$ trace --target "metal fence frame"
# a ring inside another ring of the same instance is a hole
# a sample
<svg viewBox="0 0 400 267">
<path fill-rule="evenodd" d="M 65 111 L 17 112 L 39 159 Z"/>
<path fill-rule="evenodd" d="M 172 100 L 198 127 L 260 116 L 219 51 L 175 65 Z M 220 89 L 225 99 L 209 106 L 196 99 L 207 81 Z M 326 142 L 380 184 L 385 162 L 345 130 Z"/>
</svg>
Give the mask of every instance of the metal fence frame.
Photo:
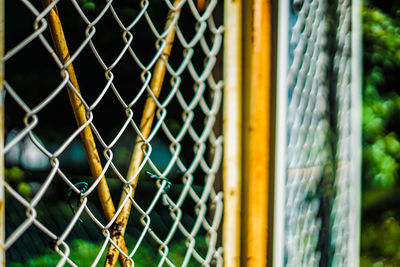
<svg viewBox="0 0 400 267">
<path fill-rule="evenodd" d="M 288 41 L 287 33 L 288 23 L 288 1 L 275 1 L 279 6 L 278 22 L 279 27 L 278 34 L 277 98 L 270 100 L 268 95 L 271 89 L 271 67 L 271 31 L 271 2 L 263 0 L 239 1 L 224 0 L 225 11 L 224 74 L 225 86 L 224 103 L 224 159 L 223 166 L 225 211 L 223 224 L 224 262 L 225 266 L 259 266 L 266 265 L 267 250 L 273 249 L 274 266 L 279 267 L 283 266 L 283 232 L 282 228 L 284 217 L 280 211 L 284 209 L 284 191 L 283 187 L 285 154 L 286 88 L 285 82 L 286 78 Z M 353 26 L 352 43 L 352 71 L 354 75 L 352 82 L 354 99 L 360 99 L 361 77 L 361 50 L 359 0 L 354 0 L 352 15 Z M 354 194 L 352 205 L 354 225 L 352 231 L 354 239 L 351 245 L 350 257 L 353 266 L 358 266 L 360 205 L 359 194 Z M 4 179 L 3 153 L 4 139 L 4 95 L 0 91 L 0 155 L 0 180 Z M 0 55 L 4 53 L 4 9 L 4 1 L 0 0 Z M 360 123 L 353 124 L 355 134 L 352 141 L 355 149 L 360 147 L 361 134 Z M 0 262 L 5 266 L 4 239 L 4 229 L 0 233 Z M 354 122 L 360 122 L 361 104 L 356 102 L 352 114 Z M 3 186 L 0 186 L 0 214 L 4 214 L 4 197 Z M 274 194 L 274 206 L 273 225 L 268 224 L 272 221 L 269 197 Z M 258 121 L 268 123 L 255 133 L 252 124 Z M 254 159 L 259 157 L 267 159 L 259 168 L 253 166 Z M 0 65 L 0 89 L 3 89 L 3 64 Z M 360 166 L 360 152 L 353 160 L 354 166 Z M 276 139 L 275 149 L 270 150 L 271 144 L 271 133 Z M 353 192 L 360 192 L 360 183 L 353 183 Z M 353 167 L 354 177 L 360 177 L 360 168 Z M 276 103 L 277 111 L 271 115 L 271 101 Z M 243 141 L 253 138 L 258 140 L 255 146 Z M 274 127 L 269 122 L 275 119 L 277 123 L 275 132 L 269 133 Z M 267 241 L 273 239 L 273 248 L 267 248 Z M 4 228 L 4 217 L 0 215 L 0 227 Z M 264 38 L 251 40 L 253 34 Z M 273 236 L 268 236 L 268 232 L 273 227 Z M 257 93 L 261 94 L 262 101 L 250 102 L 261 98 Z M 275 151 L 274 159 L 269 159 L 273 151 Z M 260 55 L 260 48 L 267 54 Z M 243 122 L 249 123 L 243 128 Z M 269 173 L 275 168 L 275 174 Z M 260 152 L 260 147 L 267 148 Z M 272 187 L 272 176 L 275 182 Z M 259 91 L 259 86 L 265 89 Z M 262 80 L 255 80 L 260 76 Z M 243 69 L 248 69 L 244 74 Z"/>
</svg>

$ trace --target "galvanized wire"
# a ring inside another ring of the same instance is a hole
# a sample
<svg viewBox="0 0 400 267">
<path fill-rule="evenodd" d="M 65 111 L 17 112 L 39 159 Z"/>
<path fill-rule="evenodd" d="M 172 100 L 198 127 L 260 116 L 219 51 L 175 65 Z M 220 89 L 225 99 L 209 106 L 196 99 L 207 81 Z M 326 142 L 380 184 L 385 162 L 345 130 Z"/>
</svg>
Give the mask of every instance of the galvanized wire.
<svg viewBox="0 0 400 267">
<path fill-rule="evenodd" d="M 131 237 L 126 240 L 128 255 L 121 248 L 117 248 L 133 264 L 141 259 L 144 249 L 155 251 L 149 265 L 185 266 L 193 264 L 222 266 L 223 260 L 218 231 L 222 217 L 223 203 L 222 192 L 215 189 L 222 158 L 222 138 L 216 130 L 216 122 L 221 106 L 223 83 L 214 73 L 219 66 L 216 60 L 221 50 L 223 27 L 214 22 L 217 0 L 208 1 L 205 11 L 198 11 L 194 0 L 185 0 L 176 8 L 169 0 L 153 2 L 146 0 L 125 6 L 117 1 L 56 1 L 45 9 L 35 1 L 21 0 L 19 6 L 32 21 L 33 30 L 23 37 L 17 35 L 8 46 L 4 58 L 5 66 L 22 64 L 20 57 L 26 57 L 31 53 L 38 53 L 45 63 L 33 62 L 28 68 L 13 66 L 5 76 L 7 131 L 5 153 L 7 168 L 11 169 L 16 166 L 23 170 L 26 181 L 7 179 L 5 186 L 8 202 L 20 209 L 14 213 L 10 207 L 7 219 L 11 222 L 7 228 L 6 249 L 10 260 L 16 260 L 12 253 L 17 253 L 26 238 L 49 240 L 52 254 L 57 255 L 57 265 L 79 265 L 80 254 L 72 244 L 75 239 L 88 239 L 79 229 L 83 228 L 95 235 L 98 248 L 89 265 L 96 266 L 104 263 L 108 245 L 112 243 L 113 224 L 120 211 L 114 198 L 116 213 L 110 221 L 106 220 L 98 207 L 97 196 L 94 192 L 102 176 L 106 175 L 113 197 L 119 199 L 120 192 L 133 190 L 130 184 L 139 173 L 138 198 L 127 197 L 123 202 L 130 201 L 133 207 L 127 228 Z M 71 160 L 87 171 L 86 159 L 77 157 L 82 148 L 78 137 L 87 125 L 93 132 L 97 148 L 101 153 L 102 174 L 94 180 L 86 178 L 87 174 L 74 174 L 74 167 L 64 160 L 74 147 L 79 148 Z M 49 32 L 49 23 L 46 18 L 53 5 L 57 6 L 68 43 L 71 39 L 70 58 L 67 62 L 57 56 Z M 163 48 L 167 45 L 164 38 L 175 26 L 176 36 L 172 50 L 177 52 L 166 62 L 166 76 L 161 97 L 155 98 L 150 83 L 157 60 L 162 57 Z M 58 106 L 68 86 L 81 101 L 86 113 L 87 122 L 80 127 L 65 118 L 73 115 L 70 105 Z M 139 170 L 133 177 L 127 177 L 125 162 L 130 153 L 120 154 L 134 146 L 135 136 L 141 136 L 145 156 Z M 149 95 L 157 104 L 154 123 L 149 137 L 145 138 L 140 131 L 138 116 L 142 113 L 144 99 Z M 67 199 L 61 206 L 71 206 L 74 211 L 63 215 L 63 221 L 45 208 L 55 209 L 54 197 L 59 202 L 67 194 Z M 39 83 L 27 88 L 21 88 L 19 81 L 14 78 L 32 75 L 44 77 L 43 84 Z M 162 32 L 159 25 L 165 24 L 167 11 L 182 9 L 182 13 Z M 72 65 L 77 69 L 77 78 L 81 88 L 81 96 L 73 85 L 66 68 Z M 152 55 L 143 55 L 145 49 L 140 41 L 153 39 Z M 46 135 L 46 131 L 59 127 L 61 120 L 68 120 L 62 126 L 62 133 L 55 137 Z M 80 64 L 90 58 L 91 63 L 80 69 Z M 29 173 L 42 178 L 29 181 Z M 44 248 L 38 248 L 38 253 L 50 253 Z M 117 42 L 107 43 L 108 39 L 115 41 L 116 34 L 120 35 Z M 21 190 L 24 185 L 29 187 L 28 193 Z M 79 23 L 80 31 L 70 24 Z M 47 80 L 51 80 L 53 87 L 49 89 Z M 152 180 L 145 174 L 145 170 L 151 173 Z M 51 144 L 51 138 L 56 139 L 58 144 Z M 6 29 L 6 38 L 13 34 Z M 37 97 L 29 90 L 37 90 Z M 91 77 L 82 78 L 83 72 Z M 20 210 L 26 210 L 22 218 Z M 83 183 L 88 187 L 82 190 Z M 26 261 L 33 260 L 31 255 Z M 39 66 L 46 66 L 42 71 Z"/>
<path fill-rule="evenodd" d="M 352 237 L 348 228 L 349 225 L 354 223 L 350 218 L 351 209 L 349 205 L 354 198 L 352 196 L 355 192 L 348 190 L 355 181 L 351 171 L 352 166 L 351 161 L 354 156 L 354 151 L 352 151 L 351 136 L 352 132 L 351 121 L 352 95 L 351 81 L 352 77 L 351 68 L 351 1 L 350 0 L 339 1 L 336 12 L 339 19 L 338 32 L 336 39 L 337 47 L 334 59 L 334 68 L 337 75 L 337 91 L 336 98 L 338 109 L 337 107 L 338 127 L 337 125 L 338 137 L 337 153 L 336 155 L 338 164 L 336 174 L 335 185 L 337 189 L 337 193 L 334 200 L 332 214 L 334 214 L 333 218 L 332 237 L 332 244 L 335 248 L 333 258 L 333 266 L 350 266 L 349 252 L 351 247 L 350 243 L 355 241 L 351 239 Z"/>
</svg>

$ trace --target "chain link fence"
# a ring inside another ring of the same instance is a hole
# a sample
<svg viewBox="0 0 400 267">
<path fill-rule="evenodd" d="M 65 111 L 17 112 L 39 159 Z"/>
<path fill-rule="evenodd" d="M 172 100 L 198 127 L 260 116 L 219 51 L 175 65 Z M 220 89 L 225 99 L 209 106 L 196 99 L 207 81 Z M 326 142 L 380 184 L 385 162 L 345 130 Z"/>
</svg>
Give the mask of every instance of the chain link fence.
<svg viewBox="0 0 400 267">
<path fill-rule="evenodd" d="M 222 18 L 220 5 L 216 0 L 206 1 L 183 0 L 123 1 L 79 0 L 21 1 L 6 1 L 5 84 L 6 237 L 7 265 L 12 266 L 90 266 L 104 265 L 139 266 L 157 265 L 162 266 L 222 266 L 222 250 L 219 233 L 223 205 L 219 174 L 222 157 L 222 139 L 218 122 L 222 90 L 220 55 L 223 29 L 217 18 Z"/>
<path fill-rule="evenodd" d="M 287 136 L 285 158 L 284 211 L 284 224 L 283 265 L 288 266 L 352 266 L 353 258 L 358 252 L 353 249 L 359 241 L 354 238 L 352 226 L 359 223 L 352 213 L 352 206 L 357 198 L 357 192 L 351 190 L 360 178 L 355 176 L 352 170 L 360 168 L 352 163 L 361 147 L 354 149 L 354 123 L 352 116 L 355 102 L 352 85 L 351 53 L 352 45 L 352 2 L 344 0 L 332 1 L 306 1 L 290 1 L 288 18 L 289 42 L 287 81 L 287 117 L 286 128 Z"/>
</svg>

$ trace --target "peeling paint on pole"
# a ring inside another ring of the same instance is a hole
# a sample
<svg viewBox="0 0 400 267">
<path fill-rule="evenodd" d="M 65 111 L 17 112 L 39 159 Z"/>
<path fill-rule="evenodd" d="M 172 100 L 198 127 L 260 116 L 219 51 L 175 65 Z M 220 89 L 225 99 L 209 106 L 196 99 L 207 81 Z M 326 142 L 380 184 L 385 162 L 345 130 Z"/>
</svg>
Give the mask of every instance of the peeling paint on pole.
<svg viewBox="0 0 400 267">
<path fill-rule="evenodd" d="M 236 1 L 226 0 L 224 3 L 224 23 L 225 27 L 224 36 L 224 108 L 223 122 L 224 142 L 223 177 L 224 185 L 224 204 L 223 235 L 224 257 L 224 266 L 239 267 L 241 260 L 240 254 L 241 240 L 241 221 L 242 209 L 241 205 L 242 183 L 242 115 L 241 117 L 242 109 L 242 1 Z"/>
</svg>

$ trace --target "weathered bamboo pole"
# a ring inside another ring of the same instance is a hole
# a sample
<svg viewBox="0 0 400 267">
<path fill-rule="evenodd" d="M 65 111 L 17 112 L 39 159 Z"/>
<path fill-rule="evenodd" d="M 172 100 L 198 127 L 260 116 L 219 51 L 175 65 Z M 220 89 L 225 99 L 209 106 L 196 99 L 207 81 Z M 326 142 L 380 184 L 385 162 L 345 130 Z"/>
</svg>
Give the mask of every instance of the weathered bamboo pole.
<svg viewBox="0 0 400 267">
<path fill-rule="evenodd" d="M 175 37 L 176 28 L 172 27 L 165 38 L 166 45 L 162 53 L 162 58 L 160 57 L 156 63 L 153 76 L 150 85 L 153 94 L 157 99 L 160 94 L 166 71 L 166 66 L 163 60 L 168 61 Z M 127 192 L 123 191 L 121 197 L 119 207 L 121 206 L 126 198 L 134 196 L 138 180 L 138 177 L 133 177 L 137 171 L 141 164 L 144 156 L 143 147 L 144 142 L 140 136 L 137 136 L 130 163 L 128 170 L 127 177 L 132 180 L 131 185 L 133 189 L 128 197 Z M 120 246 L 124 236 L 130 213 L 132 203 L 128 199 L 123 207 L 119 215 L 114 224 L 114 228 L 112 233 L 113 239 L 117 246 Z M 145 104 L 139 128 L 143 137 L 147 138 L 150 134 L 155 113 L 156 108 L 156 104 L 152 96 L 148 95 Z M 107 254 L 105 266 L 115 266 L 119 251 L 111 243 Z M 170 11 L 169 12 L 165 28 L 166 29 L 170 28 L 171 24 L 174 20 L 175 16 L 179 16 L 180 10 Z M 174 7 L 178 7 L 182 0 L 175 0 Z"/>
<path fill-rule="evenodd" d="M 49 26 L 57 55 L 63 64 L 67 63 L 70 59 L 69 51 L 61 23 L 56 6 L 50 11 L 47 17 L 48 18 Z M 91 128 L 87 125 L 80 134 L 84 146 L 91 171 L 94 179 L 98 179 L 103 171 Z M 105 177 L 103 175 L 97 187 L 98 196 L 107 221 L 111 220 L 115 214 L 115 209 Z M 84 124 L 87 122 L 86 111 L 79 97 L 75 93 L 73 89 L 68 87 L 68 93 L 78 127 Z M 71 62 L 66 69 L 69 75 L 69 79 L 79 94 L 80 94 L 80 90 L 72 63 Z M 125 253 L 129 254 L 124 241 L 122 238 L 120 247 Z M 45 7 L 49 6 L 55 0 L 42 0 Z"/>
<path fill-rule="evenodd" d="M 242 56 L 242 0 L 233 1 L 224 0 L 224 25 L 225 29 L 224 34 L 224 89 L 223 122 L 224 144 L 223 173 L 224 207 L 223 230 L 224 266 L 240 267 L 241 215 L 242 161 Z"/>
<path fill-rule="evenodd" d="M 5 114 L 4 107 L 5 109 L 4 100 L 4 63 L 3 59 L 4 51 L 4 24 L 5 20 L 4 13 L 4 0 L 0 0 L 0 63 L 0 266 L 5 266 L 6 262 L 5 243 L 5 208 L 4 185 L 5 178 L 4 175 L 4 140 L 5 136 L 4 132 L 5 128 Z"/>
<path fill-rule="evenodd" d="M 244 227 L 242 242 L 243 253 L 242 257 L 245 266 L 267 266 L 267 247 L 269 222 L 268 217 L 268 206 L 270 175 L 270 122 L 271 58 L 271 2 L 267 0 L 246 1 L 244 38 L 245 42 L 244 73 L 245 102 L 244 117 L 244 136 L 243 159 L 244 169 L 243 173 L 244 205 L 243 221 Z"/>
</svg>

